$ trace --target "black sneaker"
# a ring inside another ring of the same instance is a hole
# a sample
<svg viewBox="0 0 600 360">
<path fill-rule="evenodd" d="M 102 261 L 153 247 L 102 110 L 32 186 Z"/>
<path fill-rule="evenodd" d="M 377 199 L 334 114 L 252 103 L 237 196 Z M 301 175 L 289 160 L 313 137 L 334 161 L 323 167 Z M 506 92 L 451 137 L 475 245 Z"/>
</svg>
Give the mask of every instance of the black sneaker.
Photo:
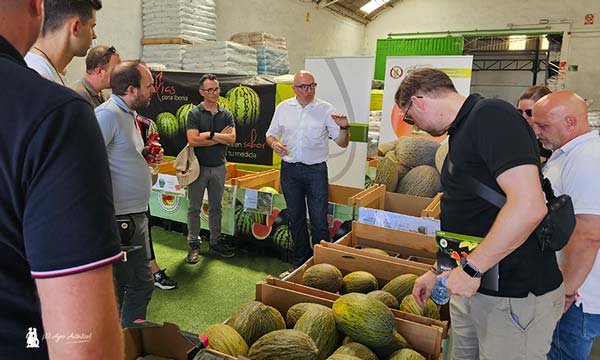
<svg viewBox="0 0 600 360">
<path fill-rule="evenodd" d="M 216 246 L 211 246 L 209 250 L 209 252 L 218 256 L 225 258 L 230 258 L 234 256 L 235 256 L 235 254 L 232 250 L 227 248 L 222 245 L 218 245 Z"/>
<path fill-rule="evenodd" d="M 164 290 L 167 290 L 174 289 L 177 285 L 176 281 L 173 280 L 166 275 L 165 270 L 167 269 L 163 269 L 153 273 L 154 282 L 154 286 Z"/>
<path fill-rule="evenodd" d="M 195 243 L 191 243 L 190 245 L 189 243 L 189 249 L 188 254 L 186 258 L 186 262 L 190 264 L 195 264 L 199 261 L 200 244 Z"/>
</svg>

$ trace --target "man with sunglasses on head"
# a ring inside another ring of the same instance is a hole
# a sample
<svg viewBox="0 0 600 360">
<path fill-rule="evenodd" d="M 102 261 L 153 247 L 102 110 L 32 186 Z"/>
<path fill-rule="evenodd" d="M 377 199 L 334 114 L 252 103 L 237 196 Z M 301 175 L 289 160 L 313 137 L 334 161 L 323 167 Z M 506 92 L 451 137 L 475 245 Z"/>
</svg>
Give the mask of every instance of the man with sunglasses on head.
<svg viewBox="0 0 600 360">
<path fill-rule="evenodd" d="M 510 103 L 496 99 L 485 99 L 476 93 L 464 98 L 457 92 L 451 79 L 442 70 L 423 68 L 412 71 L 404 78 L 395 95 L 395 102 L 404 113 L 405 121 L 435 136 L 449 133 L 449 152 L 442 168 L 441 180 L 444 190 L 441 202 L 441 230 L 484 238 L 480 244 L 467 255 L 455 269 L 439 276 L 447 277 L 446 288 L 451 295 L 450 310 L 452 321 L 454 359 L 545 359 L 550 347 L 553 330 L 562 313 L 564 294 L 561 274 L 554 251 L 542 251 L 533 232 L 547 212 L 540 176 L 539 152 L 532 129 Z M 436 272 L 430 271 L 417 279 L 413 291 L 417 303 L 422 307 L 429 297 L 436 280 Z M 476 194 L 472 178 L 506 197 L 505 203 L 500 209 Z M 483 287 L 481 279 L 484 273 L 498 265 L 498 273 Z"/>
<path fill-rule="evenodd" d="M 295 97 L 284 101 L 278 105 L 266 135 L 269 146 L 282 158 L 281 169 L 281 185 L 289 214 L 290 230 L 294 243 L 292 267 L 288 272 L 300 266 L 312 256 L 311 244 L 316 244 L 322 240 L 329 240 L 327 217 L 328 205 L 328 175 L 326 162 L 329 154 L 329 136 L 341 147 L 347 147 L 349 142 L 348 117 L 335 112 L 332 105 L 315 97 L 316 81 L 310 72 L 303 70 L 295 73 L 293 87 Z M 306 215 L 307 204 L 313 240 L 309 240 Z"/>
<path fill-rule="evenodd" d="M 227 172 L 225 167 L 227 146 L 236 142 L 236 130 L 233 116 L 231 112 L 218 104 L 218 100 L 220 92 L 219 82 L 214 74 L 204 74 L 199 81 L 199 93 L 203 97 L 203 101 L 188 113 L 187 128 L 187 141 L 193 147 L 200 166 L 200 174 L 196 180 L 188 185 L 188 195 L 189 205 L 187 217 L 188 229 L 188 242 L 189 250 L 185 261 L 193 265 L 198 262 L 200 246 L 200 213 L 205 189 L 208 193 L 209 216 L 208 214 L 210 236 L 209 241 L 210 253 L 225 258 L 233 257 L 235 254 L 229 246 L 223 243 L 221 232 L 222 209 L 221 204 Z"/>
<path fill-rule="evenodd" d="M 96 36 L 94 29 L 96 22 L 96 12 L 102 8 L 102 0 L 46 0 L 44 7 L 44 24 L 39 38 L 25 57 L 28 66 L 36 71 L 42 76 L 52 81 L 66 86 L 64 80 L 66 68 L 74 56 L 84 57 Z"/>
<path fill-rule="evenodd" d="M 110 88 L 110 76 L 114 67 L 121 62 L 120 57 L 113 46 L 108 47 L 104 45 L 99 45 L 89 50 L 85 60 L 86 64 L 86 73 L 83 78 L 69 86 L 78 93 L 95 108 L 105 101 L 102 90 Z"/>
</svg>

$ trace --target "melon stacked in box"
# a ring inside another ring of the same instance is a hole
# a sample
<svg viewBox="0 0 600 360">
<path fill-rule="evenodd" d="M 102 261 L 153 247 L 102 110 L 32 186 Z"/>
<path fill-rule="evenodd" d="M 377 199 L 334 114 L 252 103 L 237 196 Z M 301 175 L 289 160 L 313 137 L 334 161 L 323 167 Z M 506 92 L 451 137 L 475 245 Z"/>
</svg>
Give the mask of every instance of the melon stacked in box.
<svg viewBox="0 0 600 360">
<path fill-rule="evenodd" d="M 257 68 L 256 49 L 230 41 L 216 41 L 214 42 L 207 42 L 200 44 L 196 44 L 187 46 L 183 59 L 183 70 L 209 73 L 234 75 L 253 76 L 257 74 Z"/>
<path fill-rule="evenodd" d="M 283 75 L 289 73 L 289 61 L 288 52 L 286 48 L 286 42 L 285 38 L 262 32 L 245 32 L 243 33 L 237 33 L 231 36 L 230 40 L 255 48 L 257 52 L 257 70 L 258 74 L 273 75 Z"/>
</svg>

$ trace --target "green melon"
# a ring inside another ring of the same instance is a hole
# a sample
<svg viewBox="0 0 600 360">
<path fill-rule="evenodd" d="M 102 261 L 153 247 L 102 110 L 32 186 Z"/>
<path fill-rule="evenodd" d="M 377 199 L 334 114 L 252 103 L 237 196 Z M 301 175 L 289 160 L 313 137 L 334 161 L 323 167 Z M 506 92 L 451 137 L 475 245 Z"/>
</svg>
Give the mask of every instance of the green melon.
<svg viewBox="0 0 600 360">
<path fill-rule="evenodd" d="M 260 99 L 257 93 L 251 88 L 246 86 L 240 85 L 229 90 L 226 94 L 226 98 L 230 106 L 230 109 L 235 118 L 236 124 L 243 126 L 255 124 L 258 120 L 260 115 Z"/>
<path fill-rule="evenodd" d="M 362 250 L 373 254 L 378 254 L 388 256 L 390 255 L 385 251 L 380 249 L 367 247 L 364 247 L 360 249 Z"/>
<path fill-rule="evenodd" d="M 215 324 L 210 326 L 204 331 L 203 335 L 210 339 L 209 342 L 208 349 L 212 349 L 234 357 L 243 356 L 247 355 L 248 349 L 246 342 L 242 337 L 235 329 L 228 325 L 222 324 Z"/>
<path fill-rule="evenodd" d="M 429 298 L 426 303 L 423 309 L 423 315 L 426 317 L 436 320 L 440 320 L 440 306 L 435 303 L 431 298 Z"/>
<path fill-rule="evenodd" d="M 395 352 L 390 356 L 389 360 L 426 360 L 426 358 L 417 352 L 413 350 L 409 349 L 403 349 L 396 352 Z"/>
<path fill-rule="evenodd" d="M 414 315 L 424 316 L 423 309 L 417 303 L 413 295 L 411 294 L 404 297 L 404 298 L 400 304 L 399 310 L 402 311 L 409 313 L 416 314 Z"/>
<path fill-rule="evenodd" d="M 164 112 L 157 115 L 156 120 L 158 132 L 160 136 L 165 138 L 174 139 L 178 135 L 179 127 L 178 121 L 175 115 L 168 112 Z"/>
<path fill-rule="evenodd" d="M 326 306 L 314 303 L 297 303 L 289 308 L 286 314 L 286 322 L 289 328 L 294 328 L 294 327 L 298 320 L 306 311 L 313 310 L 317 310 L 328 311 L 332 314 L 332 310 Z"/>
<path fill-rule="evenodd" d="M 441 190 L 440 176 L 436 168 L 427 165 L 423 165 L 414 168 L 407 173 L 400 181 L 397 188 L 397 192 L 404 194 L 432 198 Z"/>
<path fill-rule="evenodd" d="M 298 330 L 277 330 L 269 333 L 263 336 L 254 343 L 250 348 L 248 354 L 248 358 L 255 360 L 316 360 L 318 355 L 318 349 L 311 337 Z"/>
<path fill-rule="evenodd" d="M 272 331 L 285 329 L 285 321 L 277 309 L 257 301 L 250 301 L 237 308 L 228 320 L 227 324 L 234 328 L 244 339 L 247 344 L 251 345 L 260 337 Z"/>
<path fill-rule="evenodd" d="M 339 329 L 354 340 L 370 347 L 382 346 L 389 343 L 393 339 L 396 328 L 395 317 L 389 308 L 379 301 L 364 294 L 356 293 L 350 293 L 340 297 L 333 303 L 333 311 L 335 319 Z"/>
<path fill-rule="evenodd" d="M 449 143 L 447 140 L 445 143 L 441 144 L 437 151 L 436 150 L 435 159 L 435 164 L 436 168 L 441 175 L 443 164 L 444 162 L 446 157 L 449 150 Z"/>
<path fill-rule="evenodd" d="M 185 104 L 181 106 L 180 106 L 175 115 L 178 120 L 179 129 L 184 132 L 186 131 L 187 127 L 187 123 L 188 115 L 189 111 L 193 109 L 196 105 L 189 103 L 190 104 Z"/>
<path fill-rule="evenodd" d="M 272 238 L 274 244 L 278 247 L 282 249 L 286 249 L 291 250 L 293 247 L 293 240 L 289 231 L 289 227 L 286 225 L 281 225 L 276 228 Z"/>
<path fill-rule="evenodd" d="M 336 349 L 333 355 L 346 355 L 353 356 L 359 359 L 366 360 L 378 360 L 378 358 L 369 348 L 364 345 L 357 342 L 350 342 Z"/>
<path fill-rule="evenodd" d="M 384 286 L 381 290 L 386 291 L 390 293 L 401 303 L 405 296 L 411 294 L 416 280 L 418 275 L 410 274 L 403 274 L 393 279 Z"/>
<path fill-rule="evenodd" d="M 425 137 L 405 136 L 401 136 L 398 140 L 395 150 L 395 153 L 399 163 L 410 168 L 414 168 L 423 165 L 435 166 L 435 156 L 436 152 L 439 147 L 439 143 L 434 140 Z"/>
<path fill-rule="evenodd" d="M 391 192 L 395 190 L 398 184 L 399 174 L 402 170 L 397 160 L 393 151 L 391 151 L 386 154 L 384 158 L 380 159 L 377 164 L 376 170 L 375 183 L 382 184 L 386 186 L 386 190 Z"/>
<path fill-rule="evenodd" d="M 263 240 L 265 239 L 270 235 L 272 228 L 271 226 L 260 224 L 255 222 L 252 226 L 252 235 L 255 239 L 259 240 Z"/>
<path fill-rule="evenodd" d="M 304 272 L 302 280 L 303 285 L 335 293 L 339 291 L 343 283 L 342 274 L 338 268 L 330 264 L 323 263 L 317 264 L 310 267 Z"/>
<path fill-rule="evenodd" d="M 242 205 L 237 205 L 235 211 L 236 231 L 236 235 L 250 235 L 252 231 L 252 227 L 254 223 L 263 224 L 265 221 L 265 216 L 259 213 L 245 210 Z"/>
<path fill-rule="evenodd" d="M 393 151 L 394 151 L 397 145 L 398 140 L 395 140 L 387 143 L 381 144 L 378 147 L 378 155 L 381 156 L 385 156 L 388 152 Z"/>
<path fill-rule="evenodd" d="M 275 188 L 267 186 L 259 188 L 259 191 L 266 192 L 274 194 L 279 194 L 279 193 Z"/>
<path fill-rule="evenodd" d="M 383 346 L 375 348 L 375 352 L 379 357 L 387 359 L 391 354 L 399 350 L 407 348 L 412 348 L 408 342 L 402 335 L 397 332 L 395 332 L 393 339 L 387 344 Z"/>
<path fill-rule="evenodd" d="M 310 336 L 315 343 L 319 351 L 317 358 L 319 360 L 324 360 L 334 352 L 339 342 L 340 335 L 337 329 L 335 320 L 332 312 L 329 308 L 327 311 L 320 309 L 313 309 L 305 312 L 295 324 L 294 329 L 302 332 Z"/>
<path fill-rule="evenodd" d="M 341 294 L 345 294 L 354 292 L 361 293 L 365 294 L 378 289 L 378 282 L 376 278 L 371 274 L 367 272 L 363 271 L 358 271 L 347 274 L 343 278 L 343 282 L 341 287 L 339 290 Z"/>
<path fill-rule="evenodd" d="M 399 307 L 399 303 L 397 299 L 390 293 L 386 291 L 380 290 L 376 290 L 368 293 L 367 295 L 376 299 L 380 301 L 390 308 L 394 309 L 398 309 Z"/>
<path fill-rule="evenodd" d="M 219 96 L 217 102 L 218 105 L 230 111 L 231 111 L 231 106 L 229 102 L 226 97 Z"/>
<path fill-rule="evenodd" d="M 356 356 L 354 356 L 347 354 L 334 354 L 327 358 L 327 360 L 361 360 L 361 358 Z"/>
</svg>

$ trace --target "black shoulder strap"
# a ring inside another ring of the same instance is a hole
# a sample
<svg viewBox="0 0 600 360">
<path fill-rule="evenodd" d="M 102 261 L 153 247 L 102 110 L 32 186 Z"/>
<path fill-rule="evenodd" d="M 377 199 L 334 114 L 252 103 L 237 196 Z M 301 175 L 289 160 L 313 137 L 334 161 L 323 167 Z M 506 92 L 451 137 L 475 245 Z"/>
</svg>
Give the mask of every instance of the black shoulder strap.
<svg viewBox="0 0 600 360">
<path fill-rule="evenodd" d="M 506 197 L 484 184 L 477 180 L 473 177 L 465 173 L 463 177 L 466 182 L 466 186 L 472 191 L 480 197 L 494 205 L 499 208 L 502 208 L 506 202 Z M 461 176 L 456 172 L 460 170 L 454 165 L 448 153 L 447 159 L 448 163 L 448 170 L 451 175 L 456 177 Z"/>
</svg>

